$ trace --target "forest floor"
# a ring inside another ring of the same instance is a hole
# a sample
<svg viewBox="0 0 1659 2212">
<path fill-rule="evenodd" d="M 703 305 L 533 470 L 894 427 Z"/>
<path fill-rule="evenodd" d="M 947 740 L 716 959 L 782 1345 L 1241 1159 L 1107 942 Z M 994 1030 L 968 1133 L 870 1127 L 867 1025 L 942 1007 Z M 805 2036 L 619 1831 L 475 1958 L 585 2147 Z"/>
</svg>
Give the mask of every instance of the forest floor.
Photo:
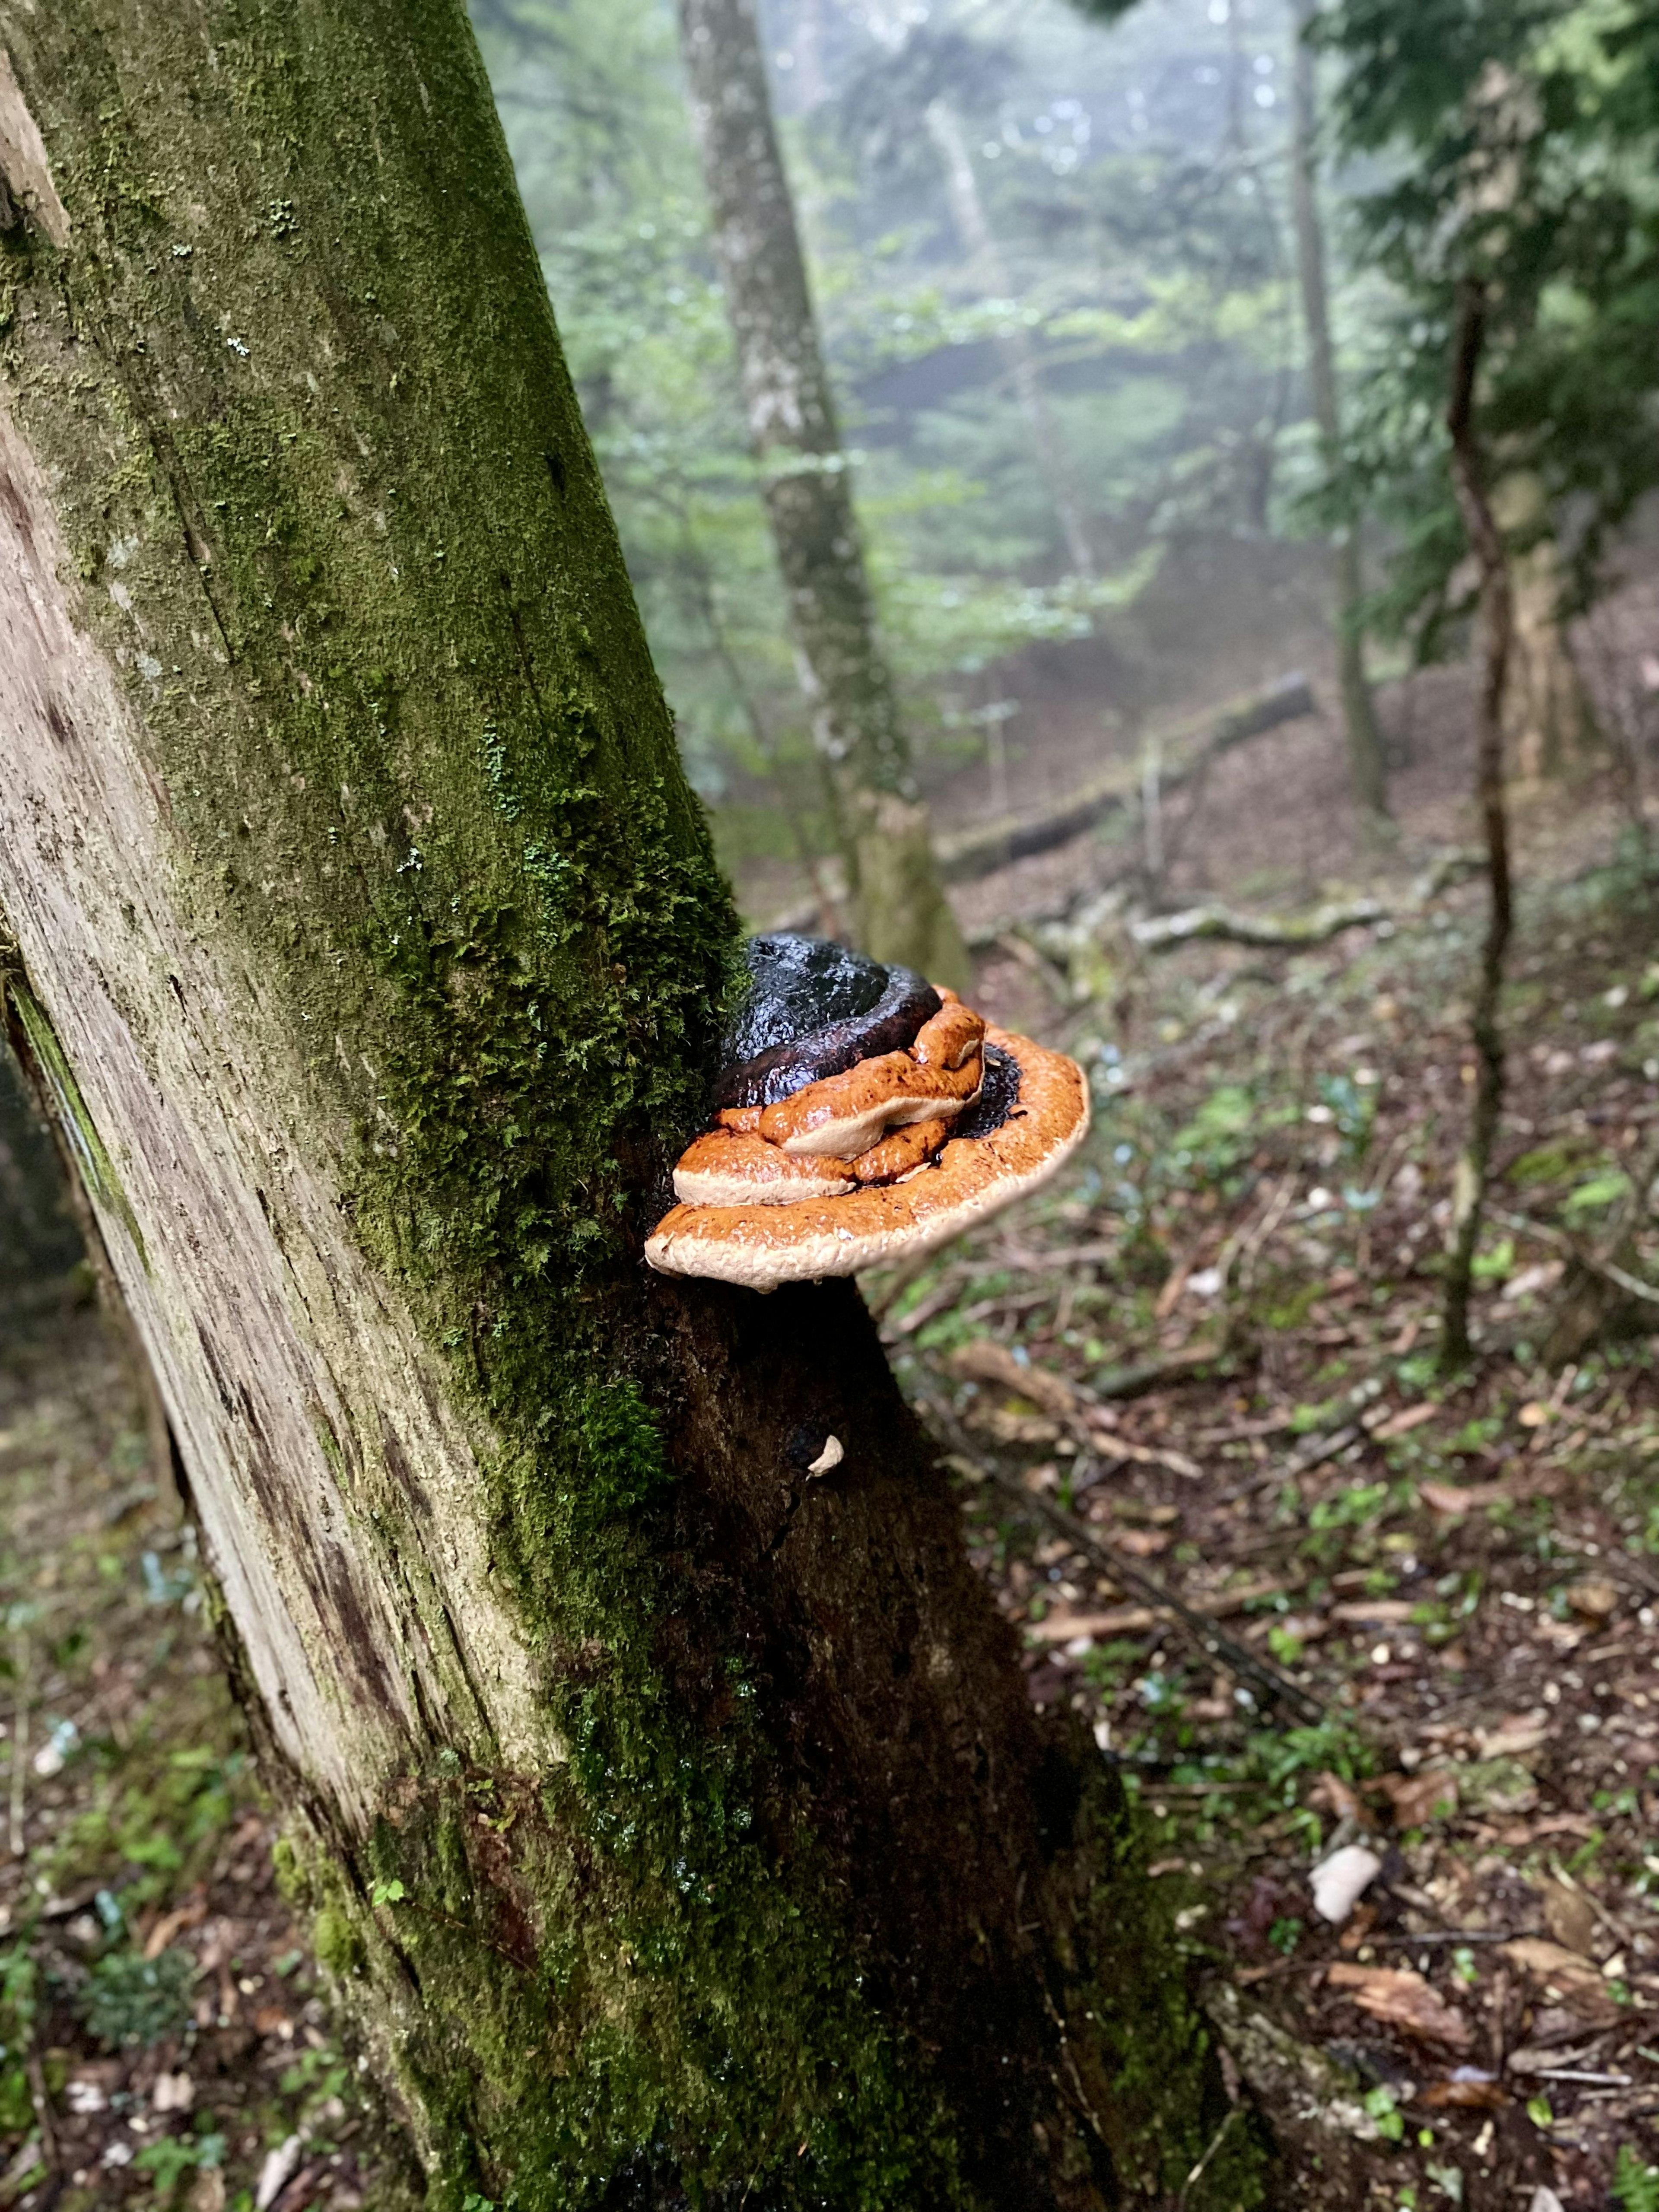
<svg viewBox="0 0 1659 2212">
<path fill-rule="evenodd" d="M 164 1473 L 158 1481 L 131 1371 L 91 1297 L 72 1284 L 0 1319 L 0 1599 L 7 1638 L 0 1673 L 0 2206 L 83 2212 L 124 2205 L 189 2206 L 191 2212 L 350 2211 L 363 2203 L 362 2154 L 374 2128 L 359 2095 L 359 2073 L 325 2006 L 305 1934 L 278 1893 L 272 1862 L 278 1820 L 255 1779 L 245 1730 L 216 1646 L 191 1527 Z"/>
<path fill-rule="evenodd" d="M 950 1250 L 919 1277 L 867 1286 L 902 1376 L 954 1452 L 974 1553 L 1021 1634 L 1033 1700 L 1075 1707 L 1141 1802 L 1152 1865 L 1233 2063 L 1285 2153 L 1274 2203 L 1303 2208 L 1650 2207 L 1659 2200 L 1659 1411 L 1647 1331 L 1659 1315 L 1594 1270 L 1611 1253 L 1638 1269 L 1656 1255 L 1644 1203 L 1659 1162 L 1659 916 L 1650 867 L 1625 849 L 1607 799 L 1581 787 L 1522 805 L 1525 891 L 1506 1008 L 1511 1073 L 1476 1300 L 1477 1359 L 1449 1375 L 1438 1359 L 1443 1238 L 1474 1075 L 1467 1018 L 1485 888 L 1471 882 L 1312 951 L 1273 954 L 1219 943 L 1138 957 L 1127 931 L 1107 946 L 1115 1003 L 1067 1010 L 1066 981 L 1047 961 L 1008 962 L 982 980 L 987 1007 L 1069 1044 L 1093 1066 L 1098 1113 L 1088 1164 L 1057 1194 Z M 1349 1844 L 1381 1864 L 1340 1925 L 1315 1908 L 1313 1870 Z M 1595 1312 L 1611 1324 L 1593 1346 L 1571 1344 Z"/>
<path fill-rule="evenodd" d="M 987 1009 L 1079 1050 L 1095 1079 L 1096 1133 L 1064 1184 L 904 1279 L 867 1283 L 901 1374 L 951 1449 L 973 1552 L 1021 1639 L 1033 1701 L 1076 1708 L 1136 1795 L 1170 1929 L 1227 2045 L 1229 2077 L 1281 2148 L 1273 2203 L 1304 2212 L 1547 2212 L 1659 2207 L 1659 1404 L 1640 1303 L 1609 1305 L 1613 1337 L 1552 1363 L 1546 1340 L 1610 1284 L 1574 1256 L 1651 1266 L 1644 1201 L 1659 1158 L 1659 900 L 1604 791 L 1582 785 L 1521 805 L 1524 893 L 1507 1006 L 1512 1077 L 1476 1302 L 1477 1361 L 1451 1376 L 1437 1362 L 1441 1244 L 1468 1098 L 1468 1002 L 1484 893 L 1478 879 L 1421 896 L 1408 887 L 1459 821 L 1426 810 L 1368 878 L 1395 917 L 1295 953 L 1206 943 L 1145 954 L 1120 921 L 1088 952 L 1089 1004 L 1036 938 L 1010 937 L 983 974 Z M 0 1595 L 9 1641 L 0 1705 L 0 2207 L 55 2212 L 150 2203 L 223 2212 L 327 2212 L 383 2202 L 398 2172 L 271 1867 L 275 1832 L 218 1661 L 185 1518 L 151 1468 L 132 1386 L 94 1310 L 69 1297 L 0 1329 Z M 1340 1925 L 1314 1907 L 1314 1869 L 1350 1843 L 1381 1864 Z M 1251 887 L 1212 848 L 1211 877 L 1239 900 Z"/>
</svg>

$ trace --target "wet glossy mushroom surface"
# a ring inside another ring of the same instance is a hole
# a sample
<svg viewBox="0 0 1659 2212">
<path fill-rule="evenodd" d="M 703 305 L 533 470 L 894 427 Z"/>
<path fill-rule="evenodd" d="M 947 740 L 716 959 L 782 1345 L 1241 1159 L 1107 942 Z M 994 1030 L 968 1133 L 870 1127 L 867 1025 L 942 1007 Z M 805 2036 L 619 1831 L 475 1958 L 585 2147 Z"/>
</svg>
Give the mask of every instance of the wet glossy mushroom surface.
<svg viewBox="0 0 1659 2212">
<path fill-rule="evenodd" d="M 713 1099 L 716 1108 L 763 1107 L 781 1103 L 807 1085 L 848 1071 L 862 1060 L 911 1047 L 923 1025 L 942 1008 L 940 995 L 922 976 L 903 967 L 887 967 L 822 938 L 780 933 L 752 938 L 744 950 L 751 979 L 750 990 L 727 1030 Z"/>
</svg>

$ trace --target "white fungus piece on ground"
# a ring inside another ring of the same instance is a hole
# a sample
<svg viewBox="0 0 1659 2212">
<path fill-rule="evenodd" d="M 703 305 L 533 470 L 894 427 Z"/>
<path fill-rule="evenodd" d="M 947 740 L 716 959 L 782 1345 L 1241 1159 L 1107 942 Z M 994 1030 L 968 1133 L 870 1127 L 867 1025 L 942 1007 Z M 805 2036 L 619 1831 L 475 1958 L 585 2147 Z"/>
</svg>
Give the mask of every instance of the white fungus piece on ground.
<svg viewBox="0 0 1659 2212">
<path fill-rule="evenodd" d="M 1382 1862 L 1376 1852 L 1356 1844 L 1340 1849 L 1314 1869 L 1310 1878 L 1315 1909 L 1322 1918 L 1336 1926 L 1346 1921 L 1361 1895 L 1381 1871 Z"/>
</svg>

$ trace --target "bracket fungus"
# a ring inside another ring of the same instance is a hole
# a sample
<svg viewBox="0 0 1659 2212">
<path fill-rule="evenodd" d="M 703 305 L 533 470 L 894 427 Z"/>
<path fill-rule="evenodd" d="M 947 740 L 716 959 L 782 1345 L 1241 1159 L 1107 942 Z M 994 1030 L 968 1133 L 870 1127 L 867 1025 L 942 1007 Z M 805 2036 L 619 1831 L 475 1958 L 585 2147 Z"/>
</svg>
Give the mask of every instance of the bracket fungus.
<svg viewBox="0 0 1659 2212">
<path fill-rule="evenodd" d="M 750 940 L 750 990 L 726 1040 L 725 1061 L 714 1089 L 714 1126 L 692 1141 L 673 1170 L 677 1203 L 658 1224 L 645 1249 L 653 1268 L 768 1291 L 781 1284 L 848 1274 L 933 1249 L 1044 1183 L 1082 1140 L 1089 1123 L 1089 1087 L 1073 1060 L 988 1023 L 951 993 L 902 968 L 886 968 L 821 939 L 780 934 Z"/>
</svg>

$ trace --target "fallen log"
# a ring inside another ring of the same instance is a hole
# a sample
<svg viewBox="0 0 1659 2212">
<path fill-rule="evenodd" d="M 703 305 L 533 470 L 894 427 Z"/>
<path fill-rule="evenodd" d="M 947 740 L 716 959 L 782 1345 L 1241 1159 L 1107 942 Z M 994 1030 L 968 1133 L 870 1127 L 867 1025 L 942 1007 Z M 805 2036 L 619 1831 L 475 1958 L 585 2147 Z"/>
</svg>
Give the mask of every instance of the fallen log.
<svg viewBox="0 0 1659 2212">
<path fill-rule="evenodd" d="M 1015 861 L 1059 848 L 1121 806 L 1139 803 L 1143 776 L 1139 756 L 1117 759 L 1057 805 L 1039 813 L 988 823 L 937 840 L 939 872 L 947 883 L 975 879 Z M 1305 674 L 1293 671 L 1266 689 L 1158 734 L 1157 744 L 1165 765 L 1159 781 L 1165 794 L 1180 787 L 1199 765 L 1244 740 L 1316 711 L 1316 702 Z"/>
<path fill-rule="evenodd" d="M 1136 945 L 1145 951 L 1164 951 L 1200 939 L 1218 939 L 1263 949 L 1300 948 L 1321 945 L 1348 929 L 1388 919 L 1388 910 L 1375 900 L 1368 897 L 1324 905 L 1307 915 L 1290 918 L 1242 915 L 1220 906 L 1199 907 L 1169 915 L 1150 917 L 1130 924 L 1130 933 Z"/>
<path fill-rule="evenodd" d="M 940 873 L 947 884 L 974 880 L 1017 861 L 1057 848 L 1086 831 L 1117 809 L 1140 804 L 1142 763 L 1138 755 L 1117 759 L 1056 805 L 1036 813 L 979 824 L 939 838 L 935 847 Z M 1308 678 L 1299 671 L 1288 673 L 1261 690 L 1153 734 L 1163 764 L 1159 787 L 1164 795 L 1179 788 L 1202 766 L 1241 742 L 1319 710 Z M 775 917 L 765 926 L 771 931 L 809 930 L 817 926 L 820 908 L 817 902 L 805 902 Z M 841 896 L 836 862 L 826 862 L 826 877 L 836 878 L 836 900 Z M 973 948 L 982 951 L 993 938 L 982 938 Z"/>
</svg>

